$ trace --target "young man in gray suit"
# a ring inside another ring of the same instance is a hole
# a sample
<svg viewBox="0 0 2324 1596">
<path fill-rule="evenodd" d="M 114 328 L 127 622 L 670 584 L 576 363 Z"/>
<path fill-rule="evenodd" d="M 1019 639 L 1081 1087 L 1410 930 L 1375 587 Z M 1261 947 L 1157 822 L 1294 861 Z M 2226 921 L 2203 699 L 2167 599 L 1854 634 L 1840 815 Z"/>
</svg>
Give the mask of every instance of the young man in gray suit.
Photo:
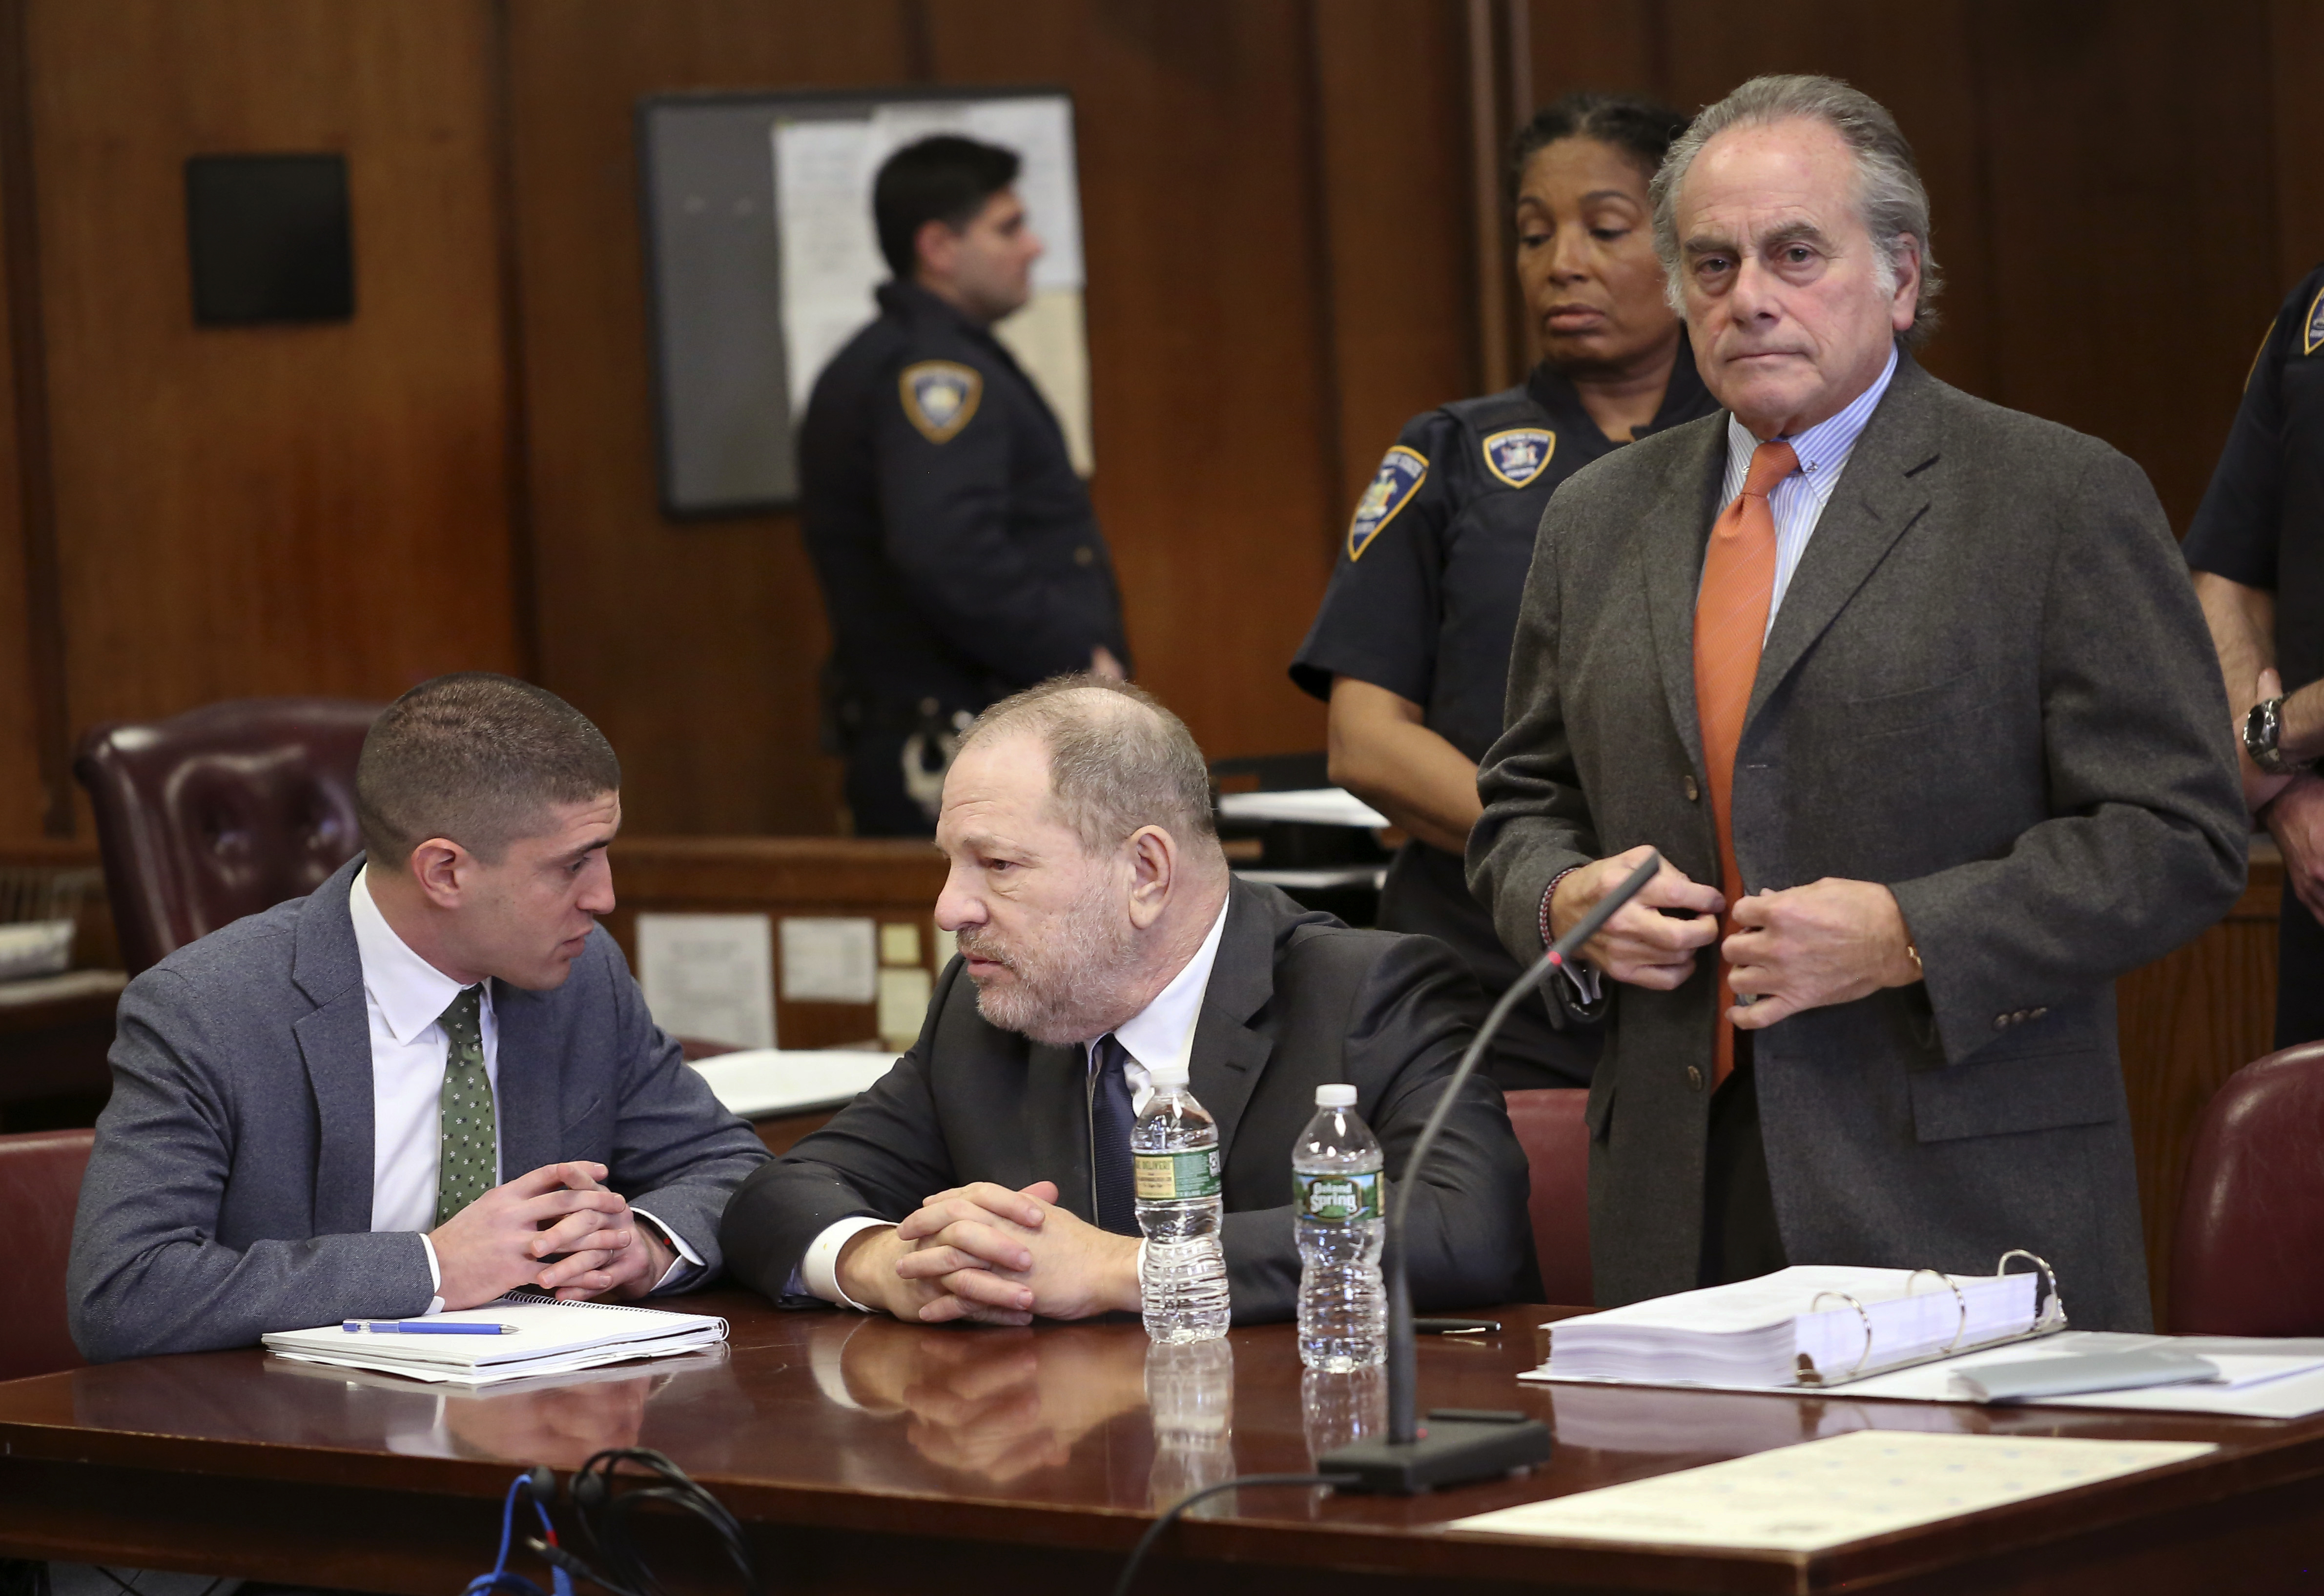
<svg viewBox="0 0 2324 1596">
<path fill-rule="evenodd" d="M 766 1154 L 748 1126 L 724 1109 L 650 1019 L 617 946 L 595 922 L 614 904 L 605 851 L 620 826 L 619 764 L 602 734 L 583 715 L 544 690 L 504 677 L 466 673 L 426 682 L 388 707 L 367 734 L 356 789 L 365 850 L 312 894 L 220 929 L 142 973 L 124 993 L 111 1059 L 114 1082 L 80 1197 L 69 1277 L 72 1333 L 92 1361 L 247 1344 L 265 1332 L 473 1306 L 527 1284 L 568 1297 L 640 1297 L 702 1284 L 720 1270 L 716 1222 L 732 1190 Z"/>
<path fill-rule="evenodd" d="M 1729 411 L 1633 445 L 1573 477 L 1545 512 L 1524 600 L 1502 736 L 1484 764 L 1470 879 L 1520 955 L 1574 924 L 1652 845 L 1666 868 L 1585 950 L 1618 1010 L 1591 1099 L 1592 1259 L 1600 1303 L 1612 1305 L 1803 1262 L 1991 1272 L 2006 1249 L 2026 1247 L 2050 1261 L 2077 1324 L 2141 1329 L 2151 1316 L 2111 982 L 2217 920 L 2243 885 L 2245 826 L 2219 677 L 2167 522 L 2139 468 L 2097 439 L 1972 399 L 1932 378 L 1911 358 L 1936 286 L 1925 194 L 1895 121 L 1871 99 L 1830 78 L 1757 78 L 1699 116 L 1655 180 L 1656 241 L 1708 387 Z"/>
<path fill-rule="evenodd" d="M 1139 1308 L 1129 1133 L 1156 1062 L 1187 1060 L 1193 1092 L 1219 1124 L 1231 1310 L 1238 1324 L 1290 1317 L 1301 1264 L 1293 1234 L 1291 1155 L 1321 1084 L 1352 1083 L 1393 1184 L 1469 1040 L 1482 998 L 1464 964 L 1433 939 L 1356 929 L 1231 876 L 1214 831 L 1205 762 L 1184 724 L 1138 687 L 1086 675 L 1056 678 L 994 705 L 968 730 L 945 780 L 937 840 L 952 863 L 936 919 L 960 938 L 913 1050 L 823 1130 L 746 1181 L 726 1213 L 722 1238 L 733 1273 L 772 1296 L 821 1300 L 933 1323 L 964 1319 L 1010 1324 Z M 1526 1212 L 1527 1170 L 1498 1090 L 1480 1074 L 1465 1085 L 1413 1199 L 1408 1260 L 1415 1299 L 1435 1305 L 1531 1300 L 1539 1294 Z"/>
</svg>

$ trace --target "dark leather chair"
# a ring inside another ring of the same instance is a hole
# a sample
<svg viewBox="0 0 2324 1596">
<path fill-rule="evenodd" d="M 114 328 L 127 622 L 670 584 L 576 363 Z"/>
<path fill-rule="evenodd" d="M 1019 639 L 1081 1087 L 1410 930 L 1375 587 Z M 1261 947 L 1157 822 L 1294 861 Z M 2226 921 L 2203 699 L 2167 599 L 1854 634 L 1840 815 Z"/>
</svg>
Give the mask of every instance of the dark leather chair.
<svg viewBox="0 0 2324 1596">
<path fill-rule="evenodd" d="M 1588 1232 L 1587 1190 L 1589 1134 L 1583 1115 L 1588 1093 L 1581 1089 L 1541 1089 L 1509 1092 L 1506 1096 L 1511 1120 L 1528 1160 L 1531 1183 L 1529 1212 L 1545 1301 L 1554 1305 L 1587 1305 L 1593 1303 Z"/>
<path fill-rule="evenodd" d="M 84 1364 L 67 1331 L 66 1276 L 78 1192 L 93 1141 L 93 1130 L 81 1130 L 0 1135 L 0 1212 L 8 1214 L 13 1241 L 8 1266 L 7 1311 L 0 1315 L 0 1381 L 78 1367 Z"/>
<path fill-rule="evenodd" d="M 94 804 L 107 887 L 124 964 L 133 976 L 176 949 L 232 921 L 311 891 L 360 848 L 354 777 L 362 743 L 381 706 L 328 698 L 265 698 L 223 701 L 154 723 L 97 725 L 84 736 L 74 769 Z"/>
<path fill-rule="evenodd" d="M 2171 1275 L 2168 1329 L 2175 1333 L 2268 1336 L 2324 1335 L 2324 1043 L 2313 1043 L 2270 1054 L 2232 1075 L 2207 1107 L 2200 1122 L 2179 1213 Z"/>
</svg>

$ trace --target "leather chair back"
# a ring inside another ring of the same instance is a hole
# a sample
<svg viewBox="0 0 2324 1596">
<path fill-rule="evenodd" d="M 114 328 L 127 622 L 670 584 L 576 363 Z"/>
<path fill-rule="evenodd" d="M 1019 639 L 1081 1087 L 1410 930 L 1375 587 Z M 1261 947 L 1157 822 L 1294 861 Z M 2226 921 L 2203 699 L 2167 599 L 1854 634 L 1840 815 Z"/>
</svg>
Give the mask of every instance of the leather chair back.
<svg viewBox="0 0 2324 1596">
<path fill-rule="evenodd" d="M 1528 1160 L 1530 1177 L 1529 1212 L 1545 1301 L 1555 1305 L 1586 1305 L 1593 1304 L 1588 1232 L 1587 1190 L 1589 1134 L 1583 1115 L 1588 1093 L 1581 1089 L 1536 1089 L 1507 1093 L 1507 1102 L 1513 1125 Z"/>
<path fill-rule="evenodd" d="M 224 701 L 151 724 L 98 725 L 84 736 L 74 770 L 94 804 L 107 887 L 124 964 L 132 976 L 226 923 L 310 892 L 360 848 L 354 776 L 364 737 L 381 706 L 336 698 L 270 698 Z"/>
<path fill-rule="evenodd" d="M 70 1338 L 67 1322 L 66 1276 L 78 1192 L 93 1144 L 93 1130 L 78 1130 L 0 1135 L 0 1213 L 8 1215 L 11 1235 L 6 1312 L 0 1314 L 0 1381 L 78 1367 L 84 1363 Z"/>
<path fill-rule="evenodd" d="M 2269 1336 L 2324 1335 L 2324 1043 L 2312 1043 L 2268 1055 L 2234 1074 L 2208 1104 L 2198 1130 L 2179 1214 L 2171 1274 L 2169 1327 L 2173 1333 Z"/>
</svg>

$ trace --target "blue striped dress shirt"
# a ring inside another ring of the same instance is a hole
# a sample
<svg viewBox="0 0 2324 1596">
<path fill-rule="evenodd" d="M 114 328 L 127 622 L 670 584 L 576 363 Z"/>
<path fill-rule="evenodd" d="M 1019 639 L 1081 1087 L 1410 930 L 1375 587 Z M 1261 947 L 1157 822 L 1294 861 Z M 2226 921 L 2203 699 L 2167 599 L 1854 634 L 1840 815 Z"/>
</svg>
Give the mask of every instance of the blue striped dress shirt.
<svg viewBox="0 0 2324 1596">
<path fill-rule="evenodd" d="M 1783 440 L 1793 445 L 1800 468 L 1779 484 L 1768 499 L 1777 538 L 1777 563 L 1768 614 L 1770 629 L 1801 558 L 1859 437 L 1888 386 L 1898 363 L 1893 341 L 1886 364 L 1877 381 L 1840 412 Z M 1741 492 L 1753 454 L 1761 441 L 1729 411 L 1728 423 L 1729 459 L 1720 503 L 1723 510 Z"/>
</svg>

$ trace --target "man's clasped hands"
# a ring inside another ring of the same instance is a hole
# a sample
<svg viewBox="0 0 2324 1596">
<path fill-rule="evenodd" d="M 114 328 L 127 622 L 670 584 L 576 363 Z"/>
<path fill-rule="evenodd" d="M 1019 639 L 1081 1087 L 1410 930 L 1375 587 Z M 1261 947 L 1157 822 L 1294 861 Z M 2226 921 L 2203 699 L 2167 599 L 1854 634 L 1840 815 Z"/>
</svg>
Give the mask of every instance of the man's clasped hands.
<svg viewBox="0 0 2324 1596">
<path fill-rule="evenodd" d="M 641 1298 L 665 1277 L 677 1256 L 650 1222 L 640 1222 L 622 1196 L 602 1185 L 608 1172 L 604 1164 L 578 1161 L 546 1166 L 493 1187 L 429 1234 L 441 1276 L 438 1292 L 448 1310 L 470 1307 L 492 1301 L 517 1287 L 536 1286 L 566 1301 L 599 1296 Z"/>
<path fill-rule="evenodd" d="M 852 1301 L 903 1319 L 934 1324 L 959 1320 L 1021 1326 L 1035 1318 L 1072 1319 L 1139 1308 L 1139 1238 L 1102 1231 L 1057 1204 L 1058 1188 L 1041 1180 L 1017 1191 L 984 1181 L 935 1194 L 899 1224 L 862 1230 L 844 1242 L 836 1263 L 837 1284 Z"/>
</svg>

